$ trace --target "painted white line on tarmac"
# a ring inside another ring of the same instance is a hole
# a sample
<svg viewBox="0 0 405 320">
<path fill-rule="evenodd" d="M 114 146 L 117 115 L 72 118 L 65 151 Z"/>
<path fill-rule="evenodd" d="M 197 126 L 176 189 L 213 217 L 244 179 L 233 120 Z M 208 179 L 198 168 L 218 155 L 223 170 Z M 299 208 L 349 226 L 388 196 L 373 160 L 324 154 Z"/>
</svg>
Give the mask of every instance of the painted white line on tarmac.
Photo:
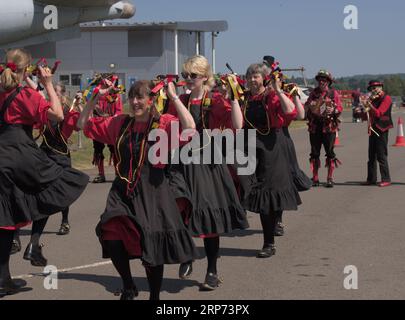
<svg viewBox="0 0 405 320">
<path fill-rule="evenodd" d="M 103 266 L 110 265 L 113 263 L 110 261 L 106 261 L 108 262 L 100 262 L 92 264 L 85 265 L 74 267 L 62 269 L 58 269 L 57 272 L 60 273 L 72 271 L 98 267 Z M 38 276 L 45 276 L 49 275 L 49 273 L 45 273 L 43 272 L 41 273 L 34 273 L 22 275 L 19 275 L 12 278 L 15 279 L 23 279 L 32 278 Z"/>
</svg>

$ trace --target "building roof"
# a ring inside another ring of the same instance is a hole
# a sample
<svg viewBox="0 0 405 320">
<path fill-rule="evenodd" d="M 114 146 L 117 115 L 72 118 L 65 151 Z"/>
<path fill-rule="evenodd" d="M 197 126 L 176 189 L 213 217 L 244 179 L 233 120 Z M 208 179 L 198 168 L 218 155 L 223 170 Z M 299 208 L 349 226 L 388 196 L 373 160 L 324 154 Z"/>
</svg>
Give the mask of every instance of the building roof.
<svg viewBox="0 0 405 320">
<path fill-rule="evenodd" d="M 107 31 L 126 30 L 130 31 L 143 30 L 177 30 L 181 31 L 204 32 L 223 32 L 228 30 L 228 25 L 227 21 L 203 21 L 181 22 L 177 21 L 167 22 L 136 23 L 122 22 L 109 22 L 105 21 L 101 22 L 96 22 L 84 23 L 80 24 L 82 31 L 100 31 L 104 30 Z"/>
</svg>

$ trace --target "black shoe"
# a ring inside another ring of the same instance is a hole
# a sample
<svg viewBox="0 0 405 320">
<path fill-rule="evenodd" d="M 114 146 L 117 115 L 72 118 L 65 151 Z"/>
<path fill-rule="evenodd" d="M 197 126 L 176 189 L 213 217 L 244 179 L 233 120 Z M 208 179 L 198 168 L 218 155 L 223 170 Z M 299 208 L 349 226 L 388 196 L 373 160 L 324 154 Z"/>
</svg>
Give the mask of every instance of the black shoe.
<svg viewBox="0 0 405 320">
<path fill-rule="evenodd" d="M 106 181 L 106 179 L 104 175 L 98 175 L 98 176 L 94 178 L 93 183 L 105 183 Z"/>
<path fill-rule="evenodd" d="M 329 179 L 328 179 L 326 184 L 325 185 L 326 188 L 333 188 L 334 187 L 334 183 L 333 180 Z"/>
<path fill-rule="evenodd" d="M 276 226 L 275 227 L 274 235 L 277 236 L 284 236 L 284 224 L 281 222 L 277 222 Z"/>
<path fill-rule="evenodd" d="M 11 248 L 10 255 L 16 254 L 16 253 L 20 252 L 22 248 L 21 247 L 21 243 L 19 239 L 14 239 L 12 242 L 12 246 Z"/>
<path fill-rule="evenodd" d="M 360 185 L 365 186 L 376 186 L 377 184 L 377 182 L 376 181 L 372 181 L 366 180 L 368 181 L 361 182 Z"/>
<path fill-rule="evenodd" d="M 31 261 L 31 265 L 40 267 L 44 267 L 47 266 L 47 260 L 42 254 L 42 249 L 43 245 L 33 245 L 31 242 L 27 247 L 24 254 L 23 258 L 26 260 L 30 260 Z"/>
<path fill-rule="evenodd" d="M 182 279 L 188 279 L 191 275 L 193 271 L 192 262 L 188 262 L 180 264 L 179 271 L 179 278 Z"/>
<path fill-rule="evenodd" d="M 138 298 L 139 293 L 137 288 L 135 287 L 134 287 L 130 289 L 123 289 L 121 293 L 120 300 L 134 300 L 137 296 Z"/>
<path fill-rule="evenodd" d="M 18 279 L 13 280 L 13 279 L 10 278 L 3 282 L 4 283 L 0 283 L 0 296 L 11 295 L 15 294 L 19 292 L 21 288 L 25 287 L 27 284 L 26 280 Z"/>
<path fill-rule="evenodd" d="M 274 255 L 275 255 L 276 251 L 276 249 L 274 245 L 266 245 L 268 246 L 264 246 L 262 250 L 260 250 L 257 254 L 257 258 L 269 258 Z"/>
<path fill-rule="evenodd" d="M 320 185 L 320 184 L 319 180 L 313 180 L 312 178 L 313 183 L 312 181 L 312 186 L 315 187 L 319 187 Z"/>
<path fill-rule="evenodd" d="M 206 277 L 205 278 L 205 282 L 201 285 L 200 290 L 203 291 L 212 291 L 219 287 L 223 282 L 218 276 L 218 275 L 211 273 L 207 273 Z"/>
<path fill-rule="evenodd" d="M 70 230 L 70 226 L 69 223 L 62 223 L 58 232 L 57 235 L 65 235 L 69 234 Z"/>
</svg>

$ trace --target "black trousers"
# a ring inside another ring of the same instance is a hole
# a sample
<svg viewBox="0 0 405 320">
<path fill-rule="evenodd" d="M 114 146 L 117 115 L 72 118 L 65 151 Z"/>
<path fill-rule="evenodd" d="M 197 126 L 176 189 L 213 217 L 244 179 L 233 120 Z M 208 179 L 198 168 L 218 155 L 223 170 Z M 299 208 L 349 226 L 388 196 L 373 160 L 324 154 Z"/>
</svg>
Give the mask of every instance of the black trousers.
<svg viewBox="0 0 405 320">
<path fill-rule="evenodd" d="M 105 145 L 102 143 L 95 140 L 93 140 L 93 145 L 95 158 L 100 159 L 104 159 L 103 152 Z M 108 147 L 110 151 L 111 154 L 114 154 L 115 150 L 113 145 L 108 145 Z"/>
<path fill-rule="evenodd" d="M 323 133 L 321 127 L 319 127 L 315 133 L 310 133 L 311 154 L 310 155 L 311 159 L 319 159 L 322 145 L 323 145 L 325 150 L 326 156 L 329 159 L 335 159 L 336 155 L 334 151 L 334 146 L 336 138 L 336 133 Z"/>
<path fill-rule="evenodd" d="M 374 183 L 377 182 L 377 160 L 380 168 L 381 178 L 382 182 L 391 182 L 388 160 L 388 145 L 389 131 L 383 132 L 377 129 L 376 131 L 380 136 L 379 138 L 373 131 L 369 138 L 368 167 L 368 172 L 367 181 Z"/>
</svg>

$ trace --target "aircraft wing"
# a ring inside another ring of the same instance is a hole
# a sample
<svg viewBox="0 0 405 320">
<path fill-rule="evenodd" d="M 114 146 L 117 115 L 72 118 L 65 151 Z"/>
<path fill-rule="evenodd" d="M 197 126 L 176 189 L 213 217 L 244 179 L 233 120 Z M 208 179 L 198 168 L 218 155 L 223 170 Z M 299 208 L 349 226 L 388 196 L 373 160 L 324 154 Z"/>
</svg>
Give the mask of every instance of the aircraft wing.
<svg viewBox="0 0 405 320">
<path fill-rule="evenodd" d="M 0 48 L 9 48 L 16 45 L 31 44 L 45 42 L 51 39 L 54 41 L 69 38 L 75 36 L 80 35 L 79 28 L 80 23 L 96 21 L 119 19 L 128 19 L 134 16 L 136 9 L 134 4 L 129 1 L 109 0 L 26 0 L 21 2 L 6 0 L 0 0 L 0 14 L 1 18 L 0 29 Z M 44 23 L 51 12 L 45 13 L 44 10 L 49 5 L 55 5 L 57 10 L 53 10 L 52 16 L 56 14 L 57 19 L 51 18 L 54 24 L 53 28 L 47 27 Z"/>
<path fill-rule="evenodd" d="M 118 0 L 85 0 L 87 1 L 79 0 L 36 0 L 37 2 L 42 3 L 45 5 L 51 5 L 67 7 L 77 7 L 81 8 L 90 7 L 99 7 L 112 5 L 120 1 Z"/>
</svg>

